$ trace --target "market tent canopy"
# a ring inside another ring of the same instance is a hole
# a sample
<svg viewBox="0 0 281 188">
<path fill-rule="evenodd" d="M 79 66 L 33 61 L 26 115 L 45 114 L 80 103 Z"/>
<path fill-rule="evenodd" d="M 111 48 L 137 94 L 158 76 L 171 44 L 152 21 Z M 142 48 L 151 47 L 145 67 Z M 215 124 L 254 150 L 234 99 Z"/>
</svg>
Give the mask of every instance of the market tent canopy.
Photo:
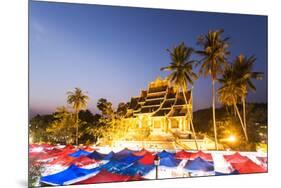
<svg viewBox="0 0 281 188">
<path fill-rule="evenodd" d="M 72 145 L 69 144 L 67 145 L 63 148 L 64 150 L 67 149 L 72 149 L 76 148 Z"/>
<path fill-rule="evenodd" d="M 90 154 L 91 153 L 80 149 L 79 150 L 73 153 L 69 154 L 69 156 L 73 157 L 77 158 L 75 157 L 85 156 Z"/>
<path fill-rule="evenodd" d="M 267 172 L 267 169 L 264 168 L 255 163 L 249 159 L 249 160 L 246 161 L 242 163 L 232 163 L 233 168 L 237 170 L 240 174 L 257 173 L 263 173 Z"/>
<path fill-rule="evenodd" d="M 125 157 L 119 158 L 114 159 L 116 158 L 114 157 L 111 159 L 116 160 L 120 162 L 129 163 L 133 163 L 137 161 L 142 158 L 144 157 L 142 156 L 138 156 L 130 155 Z"/>
<path fill-rule="evenodd" d="M 169 157 L 160 158 L 160 166 L 173 167 L 177 167 L 179 165 L 180 161 L 181 160 L 176 159 L 173 157 L 167 156 Z"/>
<path fill-rule="evenodd" d="M 155 166 L 153 165 L 143 165 L 137 162 L 127 168 L 123 169 L 124 170 L 117 172 L 124 175 L 135 176 L 143 176 L 145 175 L 155 168 Z"/>
<path fill-rule="evenodd" d="M 227 162 L 232 163 L 241 163 L 245 162 L 249 160 L 249 158 L 245 156 L 243 156 L 237 152 L 231 155 L 224 155 L 224 158 Z"/>
<path fill-rule="evenodd" d="M 126 175 L 122 175 L 108 172 L 108 171 L 103 169 L 96 175 L 88 179 L 78 182 L 75 183 L 76 185 L 81 184 L 91 184 L 98 183 L 115 182 L 123 182 L 135 180 L 141 180 L 141 178 L 139 176 L 135 177 Z"/>
<path fill-rule="evenodd" d="M 161 158 L 170 157 L 174 157 L 175 154 L 173 153 L 167 152 L 166 150 L 163 150 L 163 151 L 156 154 Z"/>
<path fill-rule="evenodd" d="M 124 148 L 124 149 L 116 153 L 115 153 L 114 157 L 120 157 L 118 158 L 129 156 L 130 155 L 134 152 L 136 152 L 127 148 Z"/>
<path fill-rule="evenodd" d="M 187 152 L 183 150 L 180 151 L 175 154 L 175 158 L 180 159 L 189 159 L 192 153 L 191 152 Z"/>
<path fill-rule="evenodd" d="M 60 156 L 54 160 L 48 163 L 51 165 L 56 165 L 69 166 L 72 162 L 74 159 L 74 158 L 67 155 L 64 155 Z"/>
<path fill-rule="evenodd" d="M 112 173 L 120 172 L 121 171 L 132 165 L 132 163 L 120 162 L 121 161 L 112 160 L 107 163 L 99 167 L 102 169 L 104 169 Z"/>
<path fill-rule="evenodd" d="M 79 167 L 80 167 L 96 163 L 96 161 L 92 159 L 88 158 L 90 157 L 85 156 L 81 156 L 77 158 L 75 158 L 72 162 L 72 164 L 74 164 Z"/>
<path fill-rule="evenodd" d="M 213 157 L 214 169 L 216 173 L 227 174 L 231 174 L 234 169 L 233 168 L 230 163 L 226 161 L 221 153 L 213 153 L 212 156 Z"/>
<path fill-rule="evenodd" d="M 50 150 L 45 150 L 45 153 L 46 151 L 49 155 L 58 154 L 62 153 L 64 151 L 62 149 L 54 148 Z"/>
<path fill-rule="evenodd" d="M 96 149 L 91 148 L 93 147 L 88 146 L 84 146 L 82 149 L 85 151 L 90 152 L 94 151 Z"/>
<path fill-rule="evenodd" d="M 216 176 L 227 175 L 236 175 L 240 173 L 236 170 L 235 170 L 229 173 L 225 173 L 217 172 L 216 170 L 215 174 Z"/>
<path fill-rule="evenodd" d="M 41 176 L 40 182 L 50 185 L 68 185 L 85 179 L 89 177 L 90 176 L 94 175 L 99 172 L 100 169 L 98 168 L 90 169 L 86 169 L 80 168 L 75 165 L 71 165 L 70 167 L 63 171 L 58 173 L 42 177 Z"/>
<path fill-rule="evenodd" d="M 147 165 L 153 165 L 154 164 L 154 160 L 155 156 L 149 153 L 147 153 L 147 154 L 142 157 L 144 158 L 142 158 L 138 161 L 140 164 Z"/>
<path fill-rule="evenodd" d="M 142 150 L 131 153 L 136 156 L 143 156 L 147 154 L 151 154 L 153 153 L 143 148 Z"/>
<path fill-rule="evenodd" d="M 190 154 L 190 158 L 188 159 L 193 160 L 199 157 L 204 160 L 209 161 L 213 161 L 212 155 L 209 153 L 205 153 L 201 151 L 197 151 L 199 152 L 193 153 Z"/>
<path fill-rule="evenodd" d="M 207 172 L 214 171 L 214 164 L 210 162 L 206 161 L 199 157 L 193 160 L 189 160 L 184 167 L 186 169 L 190 171 L 202 171 Z"/>
<path fill-rule="evenodd" d="M 111 152 L 108 154 L 103 154 L 96 151 L 94 151 L 88 155 L 86 156 L 92 159 L 99 160 L 107 160 L 111 159 L 114 153 L 112 152 Z"/>
<path fill-rule="evenodd" d="M 262 163 L 267 164 L 268 159 L 266 158 L 268 157 L 257 157 L 258 160 Z"/>
</svg>

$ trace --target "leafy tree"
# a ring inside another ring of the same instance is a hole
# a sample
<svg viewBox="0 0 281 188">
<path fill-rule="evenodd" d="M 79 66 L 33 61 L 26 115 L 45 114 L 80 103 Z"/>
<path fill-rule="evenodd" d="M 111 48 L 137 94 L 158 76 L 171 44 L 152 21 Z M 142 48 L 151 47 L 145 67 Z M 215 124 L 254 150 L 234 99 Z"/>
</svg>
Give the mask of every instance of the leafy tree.
<svg viewBox="0 0 281 188">
<path fill-rule="evenodd" d="M 72 105 L 73 110 L 74 108 L 75 117 L 76 135 L 76 144 L 78 147 L 78 137 L 79 137 L 78 133 L 79 119 L 78 115 L 79 111 L 85 108 L 86 108 L 89 97 L 85 94 L 83 92 L 80 88 L 75 88 L 74 91 L 71 91 L 67 92 L 67 103 Z"/>
<path fill-rule="evenodd" d="M 241 87 L 243 86 L 239 83 L 238 77 L 236 77 L 235 70 L 231 64 L 230 66 L 229 66 L 225 69 L 221 79 L 219 79 L 219 82 L 223 85 L 219 88 L 218 92 L 219 96 L 219 101 L 223 104 L 229 106 L 234 106 L 237 114 L 239 118 L 242 128 L 243 129 L 246 141 L 248 142 L 248 138 L 244 123 L 240 114 L 237 104 L 239 101 L 244 95 L 245 91 L 245 87 Z"/>
<path fill-rule="evenodd" d="M 50 124 L 54 121 L 55 117 L 54 119 L 53 115 L 37 115 L 30 120 L 29 129 L 29 133 L 33 143 L 48 142 L 49 140 L 49 136 L 50 135 L 46 134 L 46 130 Z"/>
<path fill-rule="evenodd" d="M 122 102 L 118 104 L 118 107 L 116 113 L 119 118 L 121 118 L 125 116 L 127 114 L 128 104 Z"/>
<path fill-rule="evenodd" d="M 81 142 L 87 145 L 90 145 L 97 141 L 97 138 L 94 136 L 93 135 L 91 130 L 93 129 L 97 129 L 99 118 L 102 117 L 98 114 L 93 115 L 90 110 L 81 110 L 79 113 L 79 118 L 80 122 L 81 122 L 79 127 L 80 131 L 79 138 L 80 142 Z"/>
<path fill-rule="evenodd" d="M 246 112 L 246 98 L 249 90 L 250 91 L 256 92 L 256 88 L 253 82 L 251 81 L 254 79 L 258 80 L 262 79 L 263 73 L 261 72 L 254 72 L 253 69 L 254 64 L 256 60 L 255 56 L 248 57 L 243 55 L 244 54 L 241 54 L 235 58 L 233 65 L 233 68 L 235 72 L 235 74 L 238 80 L 240 85 L 244 88 L 245 91 L 242 97 L 241 96 L 243 108 L 243 122 L 245 127 L 246 133 L 247 131 Z"/>
<path fill-rule="evenodd" d="M 47 134 L 49 134 L 51 140 L 55 143 L 63 143 L 68 144 L 73 143 L 73 142 L 75 135 L 75 119 L 73 114 L 68 111 L 67 110 L 65 107 L 59 107 L 54 115 L 55 120 L 53 121 L 47 129 Z"/>
<path fill-rule="evenodd" d="M 192 48 L 186 47 L 184 43 L 181 43 L 181 44 L 175 47 L 171 50 L 168 49 L 171 58 L 171 62 L 169 66 L 161 68 L 161 70 L 165 70 L 171 72 L 169 76 L 168 75 L 168 80 L 174 85 L 177 90 L 177 92 L 182 91 L 186 105 L 190 104 L 190 101 L 187 101 L 186 96 L 186 94 L 188 90 L 188 86 L 189 84 L 193 85 L 193 80 L 197 79 L 197 75 L 193 72 L 193 66 L 192 66 L 195 62 L 195 60 L 190 60 L 190 58 L 194 50 Z M 197 149 L 198 151 L 198 147 L 194 125 L 193 127 L 192 115 L 188 107 L 187 108 L 188 114 L 191 119 L 191 124 L 192 132 L 194 137 L 195 143 Z"/>
<path fill-rule="evenodd" d="M 228 46 L 229 46 L 227 42 L 230 38 L 222 38 L 222 33 L 223 35 L 224 30 L 220 29 L 221 30 L 210 31 L 205 35 L 200 36 L 198 39 L 198 44 L 203 48 L 196 53 L 203 57 L 200 61 L 201 67 L 200 65 L 199 75 L 204 75 L 205 77 L 210 76 L 210 77 L 212 81 L 212 98 L 213 126 L 214 130 L 215 142 L 216 149 L 218 149 L 218 144 L 216 128 L 215 105 L 215 83 L 217 80 L 218 75 L 222 73 L 223 72 L 223 68 L 227 63 L 227 57 L 228 57 L 230 53 L 228 50 Z"/>
</svg>

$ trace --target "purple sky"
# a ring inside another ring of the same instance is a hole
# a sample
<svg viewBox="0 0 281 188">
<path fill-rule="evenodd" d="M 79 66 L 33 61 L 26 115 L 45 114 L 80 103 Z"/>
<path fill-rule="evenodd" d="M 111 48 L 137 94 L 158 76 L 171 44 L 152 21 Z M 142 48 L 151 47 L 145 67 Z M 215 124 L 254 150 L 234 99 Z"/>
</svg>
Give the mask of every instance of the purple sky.
<svg viewBox="0 0 281 188">
<path fill-rule="evenodd" d="M 197 49 L 196 38 L 201 34 L 205 34 L 208 30 L 222 28 L 226 31 L 224 35 L 230 37 L 230 49 L 232 54 L 230 60 L 241 53 L 249 56 L 253 54 L 257 57 L 255 70 L 265 72 L 265 78 L 261 81 L 255 81 L 257 92 L 248 96 L 248 101 L 257 102 L 267 102 L 267 17 L 263 16 L 238 15 L 169 10 L 118 7 L 59 3 L 37 2 L 31 1 L 29 21 L 30 59 L 30 80 L 29 84 L 30 90 L 30 109 L 32 113 L 46 113 L 53 112 L 58 106 L 66 105 L 66 92 L 76 87 L 88 92 L 90 99 L 88 109 L 95 111 L 97 100 L 102 97 L 116 104 L 129 101 L 131 96 L 139 95 L 141 89 L 145 89 L 148 83 L 153 80 L 159 75 L 163 77 L 167 74 L 160 71 L 160 67 L 168 65 L 170 61 L 166 49 L 182 42 Z M 194 84 L 194 110 L 209 107 L 211 103 L 211 82 L 209 78 L 200 78 Z M 195 55 L 191 58 L 198 59 Z"/>
</svg>

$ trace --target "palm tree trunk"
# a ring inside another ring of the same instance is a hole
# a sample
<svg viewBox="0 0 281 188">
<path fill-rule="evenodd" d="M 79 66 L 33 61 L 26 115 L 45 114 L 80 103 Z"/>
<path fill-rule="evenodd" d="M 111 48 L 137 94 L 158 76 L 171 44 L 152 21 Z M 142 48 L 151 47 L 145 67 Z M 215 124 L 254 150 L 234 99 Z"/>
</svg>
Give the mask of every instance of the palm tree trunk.
<svg viewBox="0 0 281 188">
<path fill-rule="evenodd" d="M 240 113 L 238 108 L 236 104 L 234 104 L 236 111 L 240 121 L 240 123 L 242 127 L 245 137 L 245 138 L 248 143 L 248 138 L 247 133 L 244 126 Z"/>
<path fill-rule="evenodd" d="M 212 79 L 212 106 L 213 122 L 214 133 L 215 139 L 215 146 L 216 150 L 218 150 L 218 146 L 217 133 L 216 124 L 215 109 L 215 81 L 216 80 Z"/>
<path fill-rule="evenodd" d="M 199 149 L 198 146 L 196 135 L 193 122 L 192 116 L 190 111 L 188 107 L 188 106 L 187 107 L 188 114 L 190 117 L 190 122 L 193 135 L 196 147 L 197 151 Z M 188 105 L 188 103 L 186 97 L 185 93 L 185 89 L 183 89 L 183 94 L 186 105 L 187 105 Z"/>
<path fill-rule="evenodd" d="M 76 112 L 76 123 L 75 121 L 76 127 L 76 145 L 78 148 L 78 110 L 76 110 L 75 114 Z"/>
<path fill-rule="evenodd" d="M 246 117 L 246 98 L 244 97 L 242 97 L 243 109 L 243 116 L 244 126 L 246 134 L 247 134 L 247 130 Z"/>
</svg>

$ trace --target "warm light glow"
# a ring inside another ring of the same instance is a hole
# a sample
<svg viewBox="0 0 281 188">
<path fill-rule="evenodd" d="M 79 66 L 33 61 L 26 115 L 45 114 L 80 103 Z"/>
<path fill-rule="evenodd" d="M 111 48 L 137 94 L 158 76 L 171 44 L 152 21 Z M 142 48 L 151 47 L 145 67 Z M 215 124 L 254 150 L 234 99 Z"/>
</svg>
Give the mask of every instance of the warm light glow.
<svg viewBox="0 0 281 188">
<path fill-rule="evenodd" d="M 228 141 L 231 142 L 236 142 L 236 137 L 234 135 L 230 135 L 228 138 Z"/>
</svg>

